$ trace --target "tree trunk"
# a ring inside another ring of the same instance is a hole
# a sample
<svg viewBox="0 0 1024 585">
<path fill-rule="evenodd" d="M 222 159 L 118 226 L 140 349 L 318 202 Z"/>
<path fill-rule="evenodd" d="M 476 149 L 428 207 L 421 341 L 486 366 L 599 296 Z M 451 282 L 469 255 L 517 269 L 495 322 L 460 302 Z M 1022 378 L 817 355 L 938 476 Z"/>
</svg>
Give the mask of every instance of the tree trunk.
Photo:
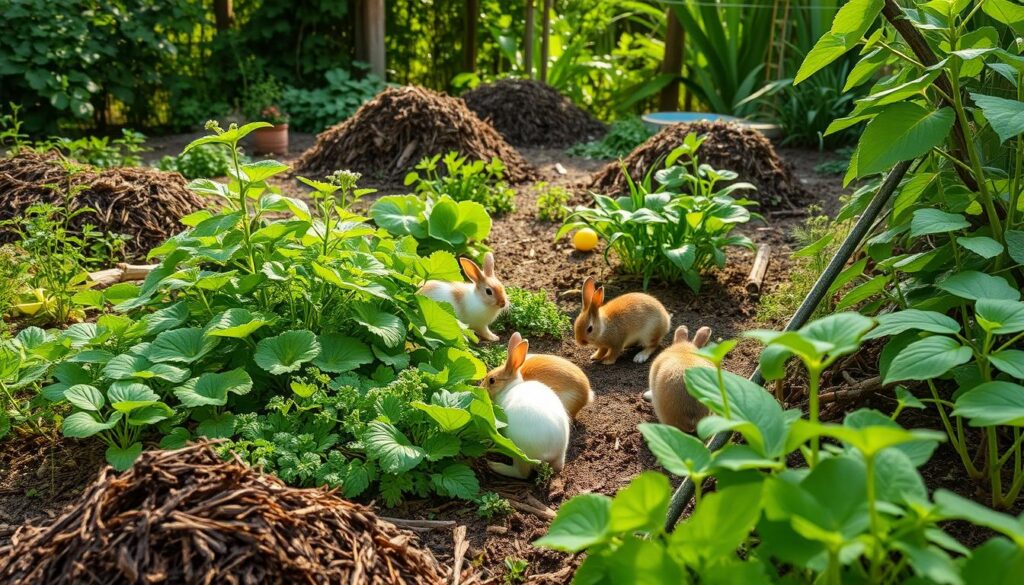
<svg viewBox="0 0 1024 585">
<path fill-rule="evenodd" d="M 234 18 L 233 11 L 233 4 L 232 0 L 215 0 L 214 6 L 216 25 L 217 30 L 227 30 L 232 26 Z"/>
<path fill-rule="evenodd" d="M 540 53 L 540 66 L 539 77 L 541 81 L 546 82 L 549 57 L 550 41 L 550 13 L 552 6 L 553 0 L 543 0 L 543 6 L 541 16 L 541 23 L 542 31 Z"/>
<path fill-rule="evenodd" d="M 661 67 L 661 73 L 675 76 L 661 91 L 659 98 L 659 109 L 663 111 L 677 111 L 679 107 L 680 87 L 679 79 L 682 71 L 683 51 L 683 30 L 680 22 L 674 11 L 670 8 L 666 11 L 667 27 L 664 48 L 664 55 Z"/>
<path fill-rule="evenodd" d="M 477 64 L 477 35 L 479 12 L 479 0 L 465 0 L 465 34 L 463 50 L 463 69 L 467 72 L 475 72 Z"/>
<path fill-rule="evenodd" d="M 524 67 L 528 78 L 533 79 L 533 52 L 534 30 L 534 0 L 526 0 L 525 24 L 524 31 Z"/>
<path fill-rule="evenodd" d="M 386 78 L 386 52 L 385 48 L 386 14 L 385 0 L 366 0 L 364 18 L 364 25 L 365 29 L 364 36 L 367 48 L 367 58 L 372 72 L 382 78 Z"/>
</svg>

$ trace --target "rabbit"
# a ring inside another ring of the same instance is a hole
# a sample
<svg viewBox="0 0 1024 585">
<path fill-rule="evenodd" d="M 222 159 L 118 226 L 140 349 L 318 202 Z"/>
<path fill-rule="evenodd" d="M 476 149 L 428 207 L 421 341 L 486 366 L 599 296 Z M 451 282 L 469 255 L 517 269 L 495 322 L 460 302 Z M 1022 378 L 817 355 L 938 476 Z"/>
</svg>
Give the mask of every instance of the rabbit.
<svg viewBox="0 0 1024 585">
<path fill-rule="evenodd" d="M 567 412 L 558 396 L 551 387 L 538 380 L 523 380 L 522 369 L 528 354 L 529 341 L 521 341 L 512 348 L 500 376 L 494 376 L 495 381 L 487 386 L 489 394 L 503 410 L 507 418 L 506 436 L 511 440 L 530 458 L 548 463 L 555 472 L 560 471 L 564 465 L 569 442 L 571 423 Z M 490 468 L 498 474 L 521 479 L 529 478 L 534 466 L 526 461 L 513 458 L 513 464 L 488 462 Z"/>
<path fill-rule="evenodd" d="M 494 341 L 499 339 L 489 328 L 501 312 L 507 309 L 510 305 L 504 286 L 495 275 L 493 254 L 489 252 L 485 256 L 483 269 L 469 258 L 461 257 L 459 261 L 470 282 L 450 282 L 434 280 L 427 281 L 420 289 L 419 293 L 438 302 L 446 302 L 452 305 L 458 319 L 470 327 L 481 340 Z"/>
<path fill-rule="evenodd" d="M 686 370 L 693 367 L 715 367 L 711 361 L 698 355 L 696 351 L 707 343 L 711 335 L 711 329 L 705 326 L 698 329 L 691 343 L 687 326 L 680 326 L 675 331 L 672 345 L 664 350 L 653 362 L 649 374 L 649 392 L 658 422 L 676 427 L 685 432 L 693 433 L 700 419 L 708 414 L 709 410 L 687 392 L 684 377 Z"/>
<path fill-rule="evenodd" d="M 519 372 L 524 380 L 535 380 L 541 382 L 552 389 L 561 401 L 571 419 L 575 419 L 579 411 L 593 401 L 594 397 L 587 376 L 578 366 L 560 356 L 541 354 L 528 354 Z M 509 373 L 505 365 L 491 370 L 480 383 L 481 387 L 489 390 L 493 387 L 506 385 L 515 376 L 515 372 Z M 510 337 L 508 344 L 508 355 L 512 355 L 514 350 L 522 341 L 521 335 L 517 332 Z"/>
<path fill-rule="evenodd" d="M 644 348 L 633 358 L 636 363 L 645 363 L 657 349 L 670 328 L 671 316 L 660 302 L 652 296 L 642 293 L 626 293 L 604 304 L 604 287 L 597 288 L 592 277 L 587 277 L 583 287 L 583 307 L 574 324 L 575 340 L 581 346 L 594 345 L 597 349 L 590 359 L 609 365 L 614 364 L 624 348 L 634 345 L 640 345 Z"/>
</svg>

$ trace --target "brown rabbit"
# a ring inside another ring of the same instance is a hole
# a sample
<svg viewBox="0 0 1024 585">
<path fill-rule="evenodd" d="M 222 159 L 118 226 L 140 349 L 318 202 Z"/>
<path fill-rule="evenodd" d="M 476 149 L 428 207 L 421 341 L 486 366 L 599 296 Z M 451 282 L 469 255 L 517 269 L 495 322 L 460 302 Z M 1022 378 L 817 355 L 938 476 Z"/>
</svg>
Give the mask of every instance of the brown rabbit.
<svg viewBox="0 0 1024 585">
<path fill-rule="evenodd" d="M 594 396 L 587 376 L 581 369 L 571 362 L 559 356 L 544 354 L 533 354 L 528 356 L 518 372 L 525 381 L 538 381 L 551 388 L 556 394 L 564 406 L 569 416 L 574 419 L 580 410 L 593 401 Z M 491 370 L 480 383 L 481 387 L 488 389 L 493 397 L 497 388 L 504 387 L 515 374 L 508 371 L 505 365 Z M 523 342 L 521 335 L 515 331 L 508 343 L 508 350 L 510 357 L 517 345 Z"/>
<path fill-rule="evenodd" d="M 649 374 L 649 384 L 654 410 L 659 422 L 676 427 L 686 432 L 694 432 L 700 419 L 708 414 L 708 410 L 686 391 L 684 375 L 687 369 L 693 367 L 714 367 L 714 363 L 696 354 L 697 350 L 707 343 L 711 335 L 711 329 L 705 326 L 698 329 L 691 343 L 687 326 L 681 326 L 676 329 L 672 345 L 664 350 L 653 362 Z"/>
<path fill-rule="evenodd" d="M 614 364 L 624 348 L 638 344 L 644 348 L 633 358 L 636 363 L 643 363 L 656 351 L 670 327 L 671 316 L 660 302 L 652 296 L 642 293 L 626 293 L 604 304 L 604 287 L 597 288 L 592 277 L 588 277 L 584 283 L 582 297 L 583 303 L 582 310 L 575 322 L 574 329 L 576 342 L 581 346 L 592 345 L 597 348 L 591 359 L 607 365 Z"/>
</svg>

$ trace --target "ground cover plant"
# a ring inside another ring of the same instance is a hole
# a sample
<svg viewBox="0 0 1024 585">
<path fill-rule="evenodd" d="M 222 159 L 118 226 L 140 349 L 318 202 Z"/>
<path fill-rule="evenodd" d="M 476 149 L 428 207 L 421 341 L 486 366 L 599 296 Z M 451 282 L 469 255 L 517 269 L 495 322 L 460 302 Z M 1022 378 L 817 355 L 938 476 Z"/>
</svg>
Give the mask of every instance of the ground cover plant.
<svg viewBox="0 0 1024 585">
<path fill-rule="evenodd" d="M 118 469 L 127 469 L 149 443 L 174 448 L 194 436 L 237 439 L 229 445 L 296 485 L 335 485 L 354 497 L 372 485 L 390 505 L 410 494 L 474 498 L 478 492 L 476 476 L 466 462 L 490 450 L 514 456 L 520 451 L 497 431 L 499 424 L 487 393 L 471 383 L 485 372 L 484 366 L 467 348 L 466 333 L 449 308 L 414 293 L 423 279 L 458 277 L 456 257 L 441 251 L 420 257 L 414 237 L 395 238 L 348 210 L 351 204 L 368 190 L 357 188 L 358 174 L 338 171 L 326 183 L 302 179 L 311 189 L 312 205 L 278 193 L 266 180 L 288 168 L 272 160 L 243 163 L 237 157 L 238 141 L 264 122 L 239 127 L 210 126 L 211 132 L 185 149 L 215 144 L 234 156 L 229 183 L 198 178 L 190 188 L 221 201 L 222 208 L 204 209 L 182 219 L 188 228 L 149 253 L 160 263 L 141 285 L 125 284 L 89 293 L 91 307 L 108 309 L 93 322 L 77 323 L 60 332 L 26 329 L 7 346 L 27 358 L 10 376 L 22 381 L 49 380 L 41 394 L 65 414 L 61 425 L 64 436 L 103 441 L 108 461 Z"/>
<path fill-rule="evenodd" d="M 509 303 L 509 308 L 500 314 L 495 324 L 496 329 L 510 334 L 517 331 L 527 338 L 545 335 L 555 338 L 560 338 L 570 331 L 571 327 L 569 316 L 565 314 L 549 299 L 544 291 L 531 291 L 516 287 L 508 287 L 506 291 Z"/>
<path fill-rule="evenodd" d="M 704 138 L 689 133 L 683 144 L 673 150 L 664 160 L 664 168 L 647 174 L 638 184 L 627 177 L 629 194 L 615 198 L 594 193 L 594 208 L 578 207 L 565 221 L 556 237 L 560 238 L 574 229 L 590 227 L 607 243 L 605 258 L 614 251 L 623 272 L 642 277 L 645 289 L 652 279 L 670 282 L 683 282 L 696 292 L 700 289 L 701 275 L 713 266 L 724 267 L 726 263 L 726 249 L 731 246 L 753 248 L 749 237 L 730 233 L 738 226 L 761 217 L 747 208 L 757 204 L 744 198 L 733 198 L 733 194 L 755 189 L 749 183 L 737 182 L 738 174 L 727 170 L 716 170 L 700 163 L 699 150 Z M 718 182 L 731 182 L 721 188 Z"/>
<path fill-rule="evenodd" d="M 639 429 L 661 465 L 673 475 L 691 478 L 697 488 L 694 512 L 670 533 L 664 525 L 671 493 L 669 479 L 657 471 L 644 472 L 614 496 L 587 493 L 566 502 L 539 545 L 571 552 L 587 551 L 587 557 L 574 576 L 574 583 L 683 582 L 695 577 L 699 582 L 825 583 L 864 582 L 997 582 L 1005 562 L 1016 563 L 1022 559 L 1020 521 L 940 489 L 930 497 L 917 468 L 927 462 L 944 434 L 929 430 L 905 429 L 895 420 L 904 407 L 921 407 L 920 403 L 902 404 L 891 417 L 872 409 L 861 409 L 848 413 L 841 424 L 819 422 L 816 392 L 822 371 L 838 359 L 857 350 L 863 336 L 875 326 L 874 320 L 856 313 L 838 313 L 813 322 L 796 332 L 753 331 L 746 334 L 767 344 L 759 362 L 769 380 L 785 375 L 784 361 L 795 356 L 805 368 L 812 390 L 808 414 L 783 410 L 768 390 L 721 368 L 721 361 L 737 342 L 729 339 L 701 351 L 717 368 L 693 367 L 686 372 L 686 390 L 713 413 L 699 423 L 698 434 L 703 438 L 729 428 L 745 439 L 712 454 L 699 439 L 666 425 L 644 424 Z M 995 535 L 972 552 L 944 532 L 940 523 L 955 518 L 990 528 Z M 700 487 L 709 476 L 718 480 L 715 492 L 703 494 Z M 792 468 L 793 453 L 806 462 L 806 468 Z"/>
<path fill-rule="evenodd" d="M 407 186 L 412 186 L 416 192 L 427 197 L 435 197 L 446 195 L 458 202 L 471 201 L 481 204 L 488 213 L 493 214 L 515 211 L 515 192 L 506 182 L 504 178 L 505 167 L 499 159 L 493 158 L 488 162 L 480 160 L 471 160 L 455 151 L 451 151 L 443 156 L 436 155 L 422 159 L 416 166 L 415 170 L 406 175 L 403 183 Z"/>
<path fill-rule="evenodd" d="M 158 161 L 157 166 L 160 170 L 178 172 L 187 179 L 219 177 L 227 176 L 233 164 L 233 155 L 220 146 L 212 145 L 202 145 L 177 155 L 165 155 Z M 240 160 L 246 160 L 243 155 Z"/>
<path fill-rule="evenodd" d="M 639 117 L 632 117 L 615 121 L 610 124 L 607 133 L 599 140 L 577 143 L 565 151 L 571 155 L 594 159 L 617 158 L 624 157 L 654 134 Z"/>
</svg>

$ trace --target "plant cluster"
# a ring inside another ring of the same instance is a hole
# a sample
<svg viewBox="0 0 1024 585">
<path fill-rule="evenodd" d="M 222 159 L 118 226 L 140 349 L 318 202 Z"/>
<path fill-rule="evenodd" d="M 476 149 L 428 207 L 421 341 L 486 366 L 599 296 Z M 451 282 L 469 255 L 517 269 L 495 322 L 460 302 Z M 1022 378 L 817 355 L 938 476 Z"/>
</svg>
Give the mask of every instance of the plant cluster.
<svg viewBox="0 0 1024 585">
<path fill-rule="evenodd" d="M 371 190 L 357 188 L 358 173 L 336 172 L 323 182 L 300 179 L 311 188 L 310 203 L 282 195 L 266 181 L 288 167 L 271 160 L 241 163 L 237 143 L 266 122 L 224 129 L 210 122 L 212 133 L 191 143 L 185 152 L 208 145 L 224 149 L 233 159 L 229 183 L 197 178 L 190 186 L 194 191 L 221 200 L 221 205 L 181 218 L 187 229 L 149 253 L 161 262 L 140 285 L 125 282 L 101 291 L 82 290 L 74 298 L 80 305 L 103 311 L 93 322 L 77 323 L 58 333 L 29 328 L 9 345 L 26 358 L 3 376 L 23 388 L 47 382 L 40 395 L 65 415 L 60 425 L 66 437 L 97 439 L 107 445 L 106 458 L 117 469 L 126 469 L 157 436 L 162 447 L 174 447 L 195 436 L 233 439 L 229 445 L 295 484 L 327 483 L 355 496 L 372 487 L 391 505 L 409 494 L 475 498 L 479 487 L 468 460 L 491 451 L 518 457 L 522 453 L 497 431 L 501 424 L 486 392 L 472 384 L 486 368 L 469 350 L 465 330 L 448 307 L 415 293 L 428 278 L 450 279 L 460 272 L 454 255 L 440 250 L 424 258 L 417 253 L 418 243 L 412 236 L 394 237 L 348 210 L 352 202 Z"/>
<path fill-rule="evenodd" d="M 592 228 L 607 244 L 605 257 L 608 262 L 608 251 L 614 251 L 625 273 L 642 276 L 645 289 L 652 279 L 674 282 L 684 281 L 693 291 L 699 291 L 702 274 L 713 266 L 725 267 L 727 247 L 734 246 L 754 248 L 749 238 L 731 233 L 735 227 L 761 217 L 747 208 L 757 203 L 746 199 L 734 199 L 731 194 L 754 189 L 749 183 L 735 182 L 737 173 L 700 164 L 698 150 L 704 139 L 690 133 L 683 143 L 666 157 L 663 169 L 649 173 L 639 185 L 627 177 L 630 195 L 614 198 L 594 193 L 594 208 L 579 207 L 566 219 L 556 236 L 556 240 L 573 230 L 585 227 Z M 661 187 L 653 193 L 652 179 Z M 726 187 L 718 187 L 719 182 L 731 182 Z"/>
<path fill-rule="evenodd" d="M 179 173 L 188 179 L 223 177 L 228 175 L 232 167 L 234 155 L 218 145 L 209 144 L 197 147 L 175 156 L 167 155 L 161 158 L 157 165 L 160 170 Z M 239 153 L 240 161 L 246 161 L 245 157 Z"/>
<path fill-rule="evenodd" d="M 844 583 L 851 582 L 993 582 L 1006 565 L 992 561 L 1019 562 L 1020 522 L 941 489 L 930 497 L 918 468 L 929 459 L 943 435 L 934 431 L 902 428 L 895 420 L 904 407 L 921 407 L 919 402 L 902 402 L 892 417 L 868 408 L 848 413 L 841 424 L 819 423 L 816 393 L 822 371 L 841 357 L 857 351 L 863 335 L 875 326 L 873 320 L 856 313 L 837 313 L 792 332 L 754 331 L 746 334 L 766 344 L 759 364 L 769 380 L 784 376 L 784 362 L 794 356 L 804 365 L 812 389 L 808 416 L 783 409 L 768 390 L 721 368 L 721 361 L 736 344 L 734 339 L 704 348 L 701 353 L 715 364 L 715 368 L 692 368 L 686 371 L 686 390 L 712 412 L 697 425 L 701 438 L 727 429 L 739 433 L 745 441 L 711 453 L 700 440 L 667 425 L 642 424 L 640 430 L 660 464 L 673 475 L 689 478 L 696 488 L 696 505 L 691 515 L 670 533 L 665 526 L 671 492 L 669 479 L 657 471 L 644 472 L 612 498 L 597 493 L 578 496 L 565 503 L 539 545 L 571 552 L 587 551 L 587 558 L 575 574 L 575 583 L 678 582 Z M 965 520 L 991 529 L 996 535 L 972 553 L 941 529 L 942 521 Z M 718 485 L 713 493 L 704 494 L 700 486 L 712 476 Z M 799 456 L 807 467 L 792 467 Z"/>
<path fill-rule="evenodd" d="M 357 78 L 347 69 L 336 68 L 328 70 L 324 75 L 324 84 L 310 89 L 291 86 L 284 88 L 280 98 L 281 106 L 289 113 L 292 125 L 298 130 L 304 132 L 319 132 L 348 118 L 364 103 L 371 99 L 387 86 L 384 80 L 367 72 L 365 64 L 356 64 L 355 70 L 362 72 L 362 76 Z"/>
<path fill-rule="evenodd" d="M 537 217 L 544 221 L 564 221 L 571 211 L 568 207 L 573 194 L 565 187 L 558 185 L 550 185 L 546 182 L 540 182 L 535 185 L 535 190 L 538 194 L 537 205 Z"/>
<path fill-rule="evenodd" d="M 652 136 L 652 132 L 639 117 L 631 117 L 611 122 L 607 132 L 601 140 L 577 144 L 566 150 L 567 154 L 592 159 L 614 159 L 624 157 Z"/>
<path fill-rule="evenodd" d="M 474 201 L 457 201 L 446 195 L 435 198 L 411 194 L 380 197 L 370 208 L 369 215 L 377 225 L 396 237 L 409 237 L 414 239 L 418 251 L 425 255 L 437 252 L 445 252 L 458 256 L 468 255 L 472 257 L 480 256 L 487 249 L 482 243 L 490 233 L 492 222 L 484 206 Z"/>
<path fill-rule="evenodd" d="M 850 307 L 863 302 L 862 312 L 878 315 L 879 328 L 870 335 L 886 339 L 878 365 L 884 383 L 910 383 L 926 392 L 969 476 L 988 489 L 992 505 L 1005 508 L 1015 502 L 1024 486 L 1019 419 L 1012 414 L 1024 406 L 1023 353 L 1016 348 L 1024 335 L 1024 311 L 1018 279 L 1024 256 L 1021 203 L 1024 186 L 1024 59 L 1013 36 L 1021 34 L 1019 7 L 1004 0 L 973 4 L 949 3 L 905 10 L 897 27 L 879 2 L 852 2 L 842 8 L 831 28 L 807 57 L 796 79 L 801 82 L 849 50 L 859 46 L 861 55 L 846 87 L 866 84 L 882 72 L 848 117 L 833 121 L 830 133 L 867 122 L 846 173 L 846 181 L 868 180 L 840 214 L 840 220 L 859 214 L 877 189 L 877 176 L 902 161 L 918 161 L 900 183 L 887 219 L 866 243 L 863 256 L 843 273 L 846 281 L 855 284 L 839 303 Z"/>
<path fill-rule="evenodd" d="M 515 207 L 515 192 L 506 182 L 504 178 L 505 165 L 497 158 L 492 158 L 490 162 L 468 160 L 466 156 L 460 156 L 458 152 L 452 151 L 443 156 L 437 155 L 423 159 L 415 166 L 416 170 L 407 174 L 404 180 L 405 186 L 414 186 L 415 191 L 425 197 L 435 198 L 446 195 L 458 202 L 470 201 L 480 203 L 488 213 L 497 214 L 514 211 Z M 443 170 L 438 164 L 443 163 Z"/>
<path fill-rule="evenodd" d="M 517 331 L 527 338 L 546 336 L 561 338 L 571 329 L 571 322 L 568 316 L 559 309 L 557 305 L 548 299 L 546 292 L 542 291 L 531 291 L 516 287 L 508 287 L 506 291 L 509 303 L 508 309 L 500 314 L 494 325 L 497 330 L 510 333 Z"/>
</svg>

